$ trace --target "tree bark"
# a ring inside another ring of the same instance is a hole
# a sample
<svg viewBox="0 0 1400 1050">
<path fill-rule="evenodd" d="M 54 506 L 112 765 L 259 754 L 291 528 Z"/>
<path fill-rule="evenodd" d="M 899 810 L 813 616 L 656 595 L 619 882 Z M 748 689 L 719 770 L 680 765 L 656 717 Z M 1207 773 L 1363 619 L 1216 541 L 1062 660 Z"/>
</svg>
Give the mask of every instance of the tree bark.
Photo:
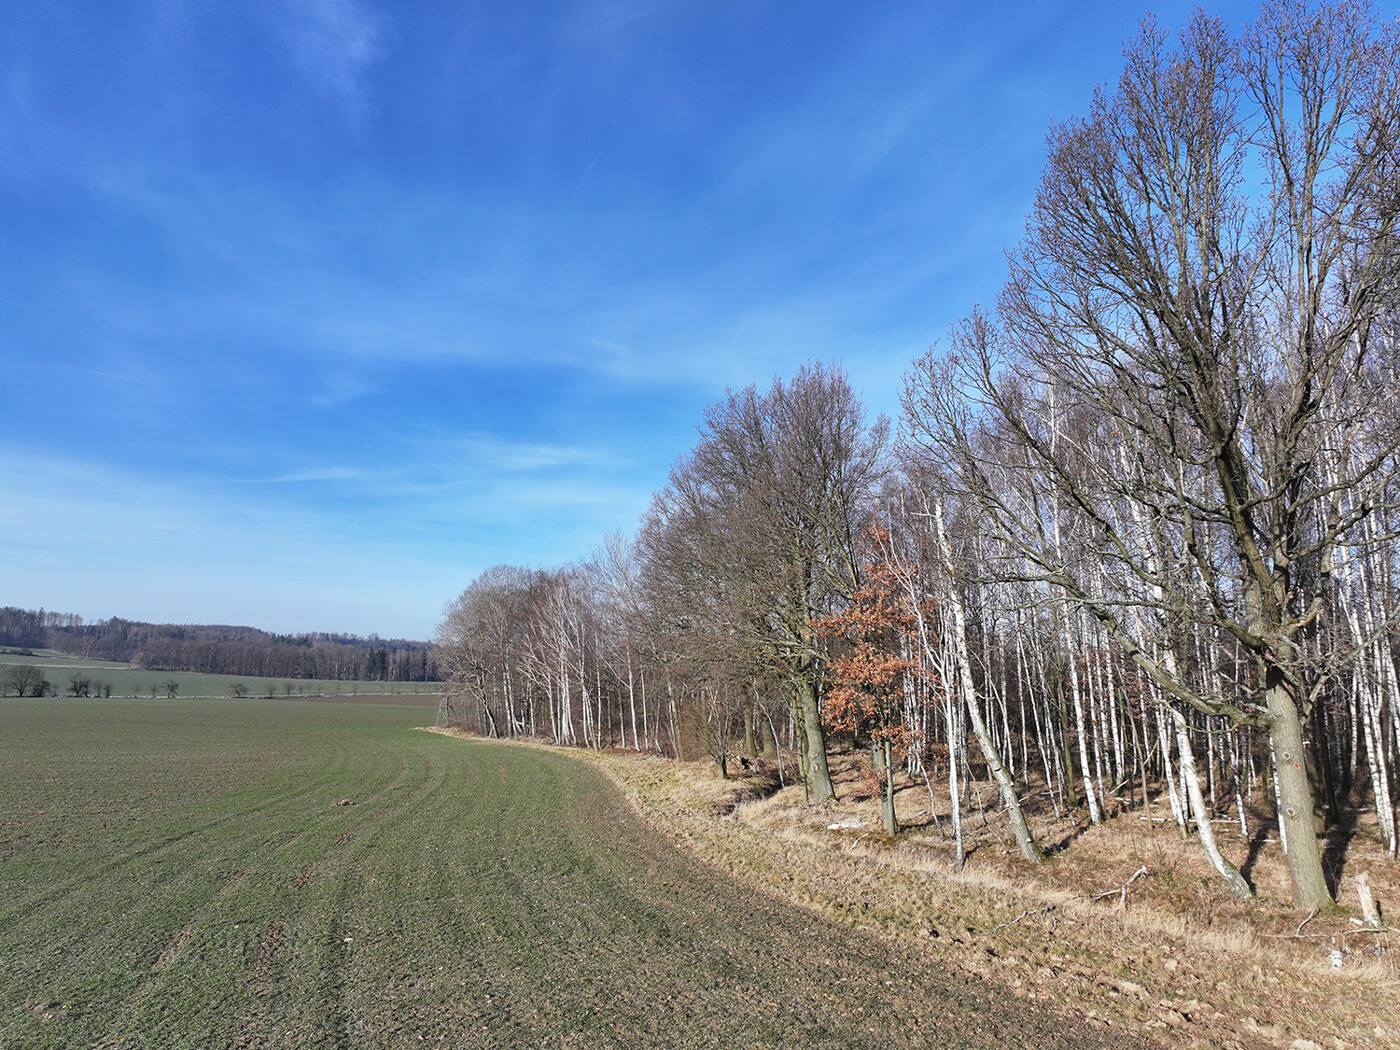
<svg viewBox="0 0 1400 1050">
<path fill-rule="evenodd" d="M 1173 722 L 1186 792 L 1197 827 L 1199 840 L 1209 863 L 1226 882 L 1232 895 L 1238 899 L 1248 899 L 1255 895 L 1237 868 L 1222 856 L 1214 836 L 1210 811 L 1204 802 L 1185 717 L 1174 707 L 1167 705 Z"/>
<path fill-rule="evenodd" d="M 886 834 L 892 837 L 898 834 L 900 828 L 895 810 L 894 798 L 895 794 L 892 745 L 886 738 L 877 745 L 882 760 L 880 764 L 882 768 L 882 823 Z"/>
<path fill-rule="evenodd" d="M 1269 730 L 1277 777 L 1278 817 L 1287 847 L 1286 857 L 1292 886 L 1294 907 L 1300 912 L 1330 907 L 1333 901 L 1325 878 L 1314 820 L 1312 787 L 1307 773 L 1301 720 L 1293 694 L 1279 668 L 1270 666 L 1267 670 L 1265 698 L 1270 719 Z"/>
<path fill-rule="evenodd" d="M 829 768 L 825 735 L 821 720 L 820 697 L 816 683 L 810 675 L 803 675 L 794 680 L 793 685 L 805 747 L 805 762 L 804 771 L 809 802 L 819 803 L 836 797 Z"/>
</svg>

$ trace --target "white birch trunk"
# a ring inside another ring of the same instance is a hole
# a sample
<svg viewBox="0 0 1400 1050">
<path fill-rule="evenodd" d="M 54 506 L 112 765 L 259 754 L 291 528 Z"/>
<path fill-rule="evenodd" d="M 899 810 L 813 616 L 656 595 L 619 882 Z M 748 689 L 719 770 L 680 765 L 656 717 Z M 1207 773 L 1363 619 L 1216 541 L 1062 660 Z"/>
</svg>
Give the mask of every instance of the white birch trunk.
<svg viewBox="0 0 1400 1050">
<path fill-rule="evenodd" d="M 1197 827 L 1199 839 L 1209 863 L 1226 882 L 1232 895 L 1238 899 L 1248 899 L 1255 895 L 1236 867 L 1223 857 L 1215 840 L 1210 813 L 1203 799 L 1185 717 L 1174 707 L 1167 705 L 1173 720 L 1184 782 Z"/>
<path fill-rule="evenodd" d="M 1103 822 L 1099 801 L 1092 776 L 1077 660 L 1072 640 L 1066 631 L 1065 636 L 1068 662 L 1070 671 L 1070 685 L 1078 748 L 1081 765 L 1082 781 L 1088 806 L 1091 823 L 1097 826 Z"/>
<path fill-rule="evenodd" d="M 1015 791 L 1013 779 L 1001 761 L 981 713 L 979 700 L 976 694 L 966 639 L 966 619 L 961 595 L 954 572 L 951 548 L 946 537 L 941 506 L 934 504 L 935 526 L 948 580 L 946 599 L 953 615 L 952 638 L 960 694 L 984 758 L 1001 792 L 1003 803 L 1007 810 L 1015 840 L 1023 856 L 1034 864 L 1043 861 L 1044 855 L 1034 840 Z"/>
</svg>

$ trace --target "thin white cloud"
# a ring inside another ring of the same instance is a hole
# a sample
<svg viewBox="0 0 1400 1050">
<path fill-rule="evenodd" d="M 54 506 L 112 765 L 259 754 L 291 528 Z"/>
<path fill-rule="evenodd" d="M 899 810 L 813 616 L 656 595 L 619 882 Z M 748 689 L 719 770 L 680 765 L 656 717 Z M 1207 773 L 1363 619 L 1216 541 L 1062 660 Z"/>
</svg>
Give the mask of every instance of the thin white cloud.
<svg viewBox="0 0 1400 1050">
<path fill-rule="evenodd" d="M 374 392 L 374 387 L 359 376 L 343 371 L 331 371 L 321 376 L 318 382 L 318 388 L 308 396 L 307 400 L 309 404 L 322 409 L 338 409 L 350 404 Z"/>
<path fill-rule="evenodd" d="M 92 376 L 148 386 L 156 385 L 153 380 L 135 375 L 117 373 L 103 370 L 93 369 L 70 365 L 59 362 L 47 362 L 42 366 L 48 368 L 55 368 Z"/>
<path fill-rule="evenodd" d="M 527 441 L 515 441 L 488 434 L 473 434 L 457 443 L 466 460 L 487 471 L 514 473 L 538 471 L 598 462 L 599 454 L 578 447 Z"/>
<path fill-rule="evenodd" d="M 341 108 L 353 126 L 359 127 L 368 115 L 369 99 L 366 73 L 383 51 L 383 26 L 381 18 L 360 0 L 297 0 L 275 6 L 279 32 L 302 74 L 317 92 Z"/>
<path fill-rule="evenodd" d="M 289 484 L 327 482 L 354 481 L 362 480 L 369 476 L 366 471 L 355 467 L 326 467 L 295 471 L 265 478 L 254 479 L 254 483 L 273 484 Z"/>
<path fill-rule="evenodd" d="M 0 517 L 0 562 L 7 566 L 0 603 L 165 621 L 246 623 L 269 629 L 345 630 L 389 636 L 426 637 L 431 629 L 438 585 L 429 551 L 399 544 L 376 520 L 355 521 L 281 495 L 288 490 L 225 485 L 211 479 L 170 482 L 75 459 L 23 455 L 0 450 L 0 471 L 7 479 L 6 514 Z"/>
<path fill-rule="evenodd" d="M 580 555 L 603 534 L 636 521 L 651 493 L 646 488 L 580 471 L 544 478 L 530 472 L 530 464 L 567 462 L 577 454 L 560 447 L 481 439 L 474 446 L 491 452 L 495 465 L 447 478 L 435 464 L 423 472 L 439 475 L 437 485 L 414 484 L 411 478 L 346 467 L 296 471 L 268 481 L 323 480 L 353 484 L 353 515 L 292 485 L 250 485 L 212 479 L 165 480 L 77 459 L 34 456 L 0 449 L 0 476 L 7 477 L 6 514 L 0 517 L 0 563 L 7 566 L 0 603 L 161 621 L 246 623 L 271 630 L 339 630 L 427 638 L 442 602 L 488 565 L 503 561 L 557 565 Z"/>
</svg>

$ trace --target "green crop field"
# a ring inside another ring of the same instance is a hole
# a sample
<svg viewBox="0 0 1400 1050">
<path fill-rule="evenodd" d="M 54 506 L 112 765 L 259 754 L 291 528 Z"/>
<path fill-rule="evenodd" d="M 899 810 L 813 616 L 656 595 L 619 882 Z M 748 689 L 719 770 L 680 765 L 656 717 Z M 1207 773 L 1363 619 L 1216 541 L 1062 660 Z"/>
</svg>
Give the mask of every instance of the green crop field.
<svg viewBox="0 0 1400 1050">
<path fill-rule="evenodd" d="M 324 1033 L 340 1026 L 337 988 L 351 959 L 353 927 L 364 925 L 364 887 L 354 857 L 381 848 L 398 860 L 395 836 L 420 846 L 424 821 L 436 823 L 429 799 L 414 797 L 428 783 L 444 742 L 411 729 L 433 718 L 423 707 L 233 701 L 10 700 L 0 701 L 5 748 L 0 755 L 0 1047 L 203 1046 L 237 1030 L 255 1032 L 271 1016 L 293 1046 L 296 1031 Z M 382 903 L 392 913 L 399 903 L 392 889 Z"/>
<path fill-rule="evenodd" d="M 718 875 L 650 830 L 600 772 L 560 754 L 417 732 L 433 713 L 422 706 L 254 701 L 10 700 L 0 705 L 0 1048 L 365 1047 L 727 1047 L 1101 1046 L 1088 1032 L 1062 1038 L 1064 1023 L 1025 1003 L 997 1020 L 990 994 L 867 935 L 823 922 Z"/>
<path fill-rule="evenodd" d="M 246 695 L 291 698 L 306 696 L 430 696 L 442 691 L 442 683 L 262 678 L 257 677 L 161 671 L 132 667 L 128 664 L 94 660 L 62 654 L 49 650 L 22 651 L 11 648 L 0 648 L 0 674 L 10 664 L 30 664 L 40 669 L 59 695 L 69 694 L 70 676 L 78 673 L 111 686 L 111 697 L 167 697 L 166 682 L 175 682 L 177 697 L 193 698 L 226 697 L 234 695 L 235 685 L 243 685 Z"/>
</svg>

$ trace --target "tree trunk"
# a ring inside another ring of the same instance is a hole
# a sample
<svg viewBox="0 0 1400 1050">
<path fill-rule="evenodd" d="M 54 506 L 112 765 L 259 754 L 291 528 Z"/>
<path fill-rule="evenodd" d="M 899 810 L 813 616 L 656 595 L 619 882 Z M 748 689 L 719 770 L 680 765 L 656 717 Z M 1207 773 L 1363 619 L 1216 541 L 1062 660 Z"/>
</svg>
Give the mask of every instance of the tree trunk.
<svg viewBox="0 0 1400 1050">
<path fill-rule="evenodd" d="M 999 787 L 1015 840 L 1023 856 L 1034 864 L 1043 861 L 1044 855 L 1033 838 L 1018 799 L 1012 777 L 1003 764 L 983 718 L 974 686 L 967 642 L 965 609 L 953 570 L 952 551 L 945 532 L 941 506 L 936 505 L 934 512 L 935 527 L 948 578 L 947 600 L 953 617 L 951 636 L 956 663 L 958 683 L 962 700 L 969 715 L 984 759 Z"/>
<path fill-rule="evenodd" d="M 882 759 L 883 772 L 882 811 L 882 821 L 886 834 L 892 837 L 898 834 L 899 827 L 894 804 L 894 785 L 893 754 L 891 742 L 887 739 L 880 742 L 877 747 Z"/>
<path fill-rule="evenodd" d="M 1078 662 L 1073 640 L 1066 632 L 1067 651 L 1076 735 L 1083 783 L 1091 824 L 1096 825 L 1103 823 L 1096 788 L 1093 779 L 1088 749 L 1087 730 L 1083 713 L 1083 705 L 1078 670 Z"/>
<path fill-rule="evenodd" d="M 1237 868 L 1222 856 L 1214 837 L 1210 811 L 1204 802 L 1185 718 L 1175 707 L 1167 705 L 1174 725 L 1186 793 L 1196 822 L 1200 841 L 1209 863 L 1226 882 L 1232 895 L 1238 899 L 1248 899 L 1255 895 Z"/>
<path fill-rule="evenodd" d="M 794 680 L 793 684 L 804 748 L 804 774 L 807 787 L 807 801 L 819 803 L 835 797 L 835 793 L 829 770 L 824 729 L 821 722 L 820 698 L 816 684 L 810 676 L 804 675 Z"/>
<path fill-rule="evenodd" d="M 953 697 L 947 696 L 944 703 L 945 725 L 949 757 L 948 777 L 951 818 L 954 835 L 954 870 L 962 871 L 965 859 L 963 839 L 960 786 L 960 776 Z"/>
<path fill-rule="evenodd" d="M 1292 886 L 1294 908 L 1302 913 L 1329 907 L 1333 902 L 1324 874 L 1314 821 L 1312 788 L 1308 778 L 1302 734 L 1302 723 L 1293 694 L 1279 667 L 1267 665 L 1265 699 L 1270 719 L 1269 731 L 1275 763 L 1279 812 L 1278 817 L 1287 847 L 1287 860 Z"/>
</svg>

